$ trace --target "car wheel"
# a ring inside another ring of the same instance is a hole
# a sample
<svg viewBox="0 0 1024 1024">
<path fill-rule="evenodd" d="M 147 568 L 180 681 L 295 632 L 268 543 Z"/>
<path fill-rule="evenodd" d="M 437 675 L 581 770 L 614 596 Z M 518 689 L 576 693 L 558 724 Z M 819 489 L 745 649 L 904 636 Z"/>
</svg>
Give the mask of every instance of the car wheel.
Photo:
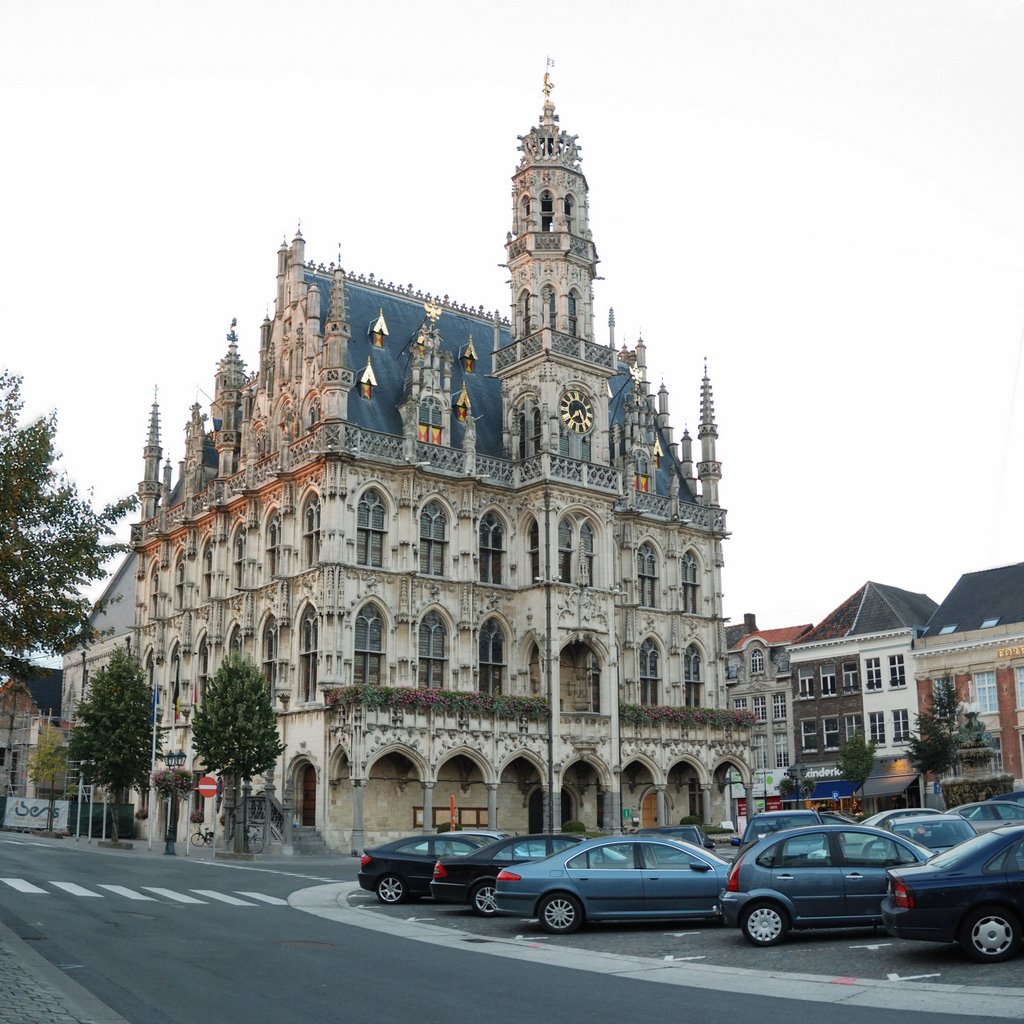
<svg viewBox="0 0 1024 1024">
<path fill-rule="evenodd" d="M 756 946 L 766 947 L 776 945 L 782 941 L 789 929 L 789 921 L 783 909 L 776 904 L 767 902 L 757 902 L 746 909 L 741 917 L 740 926 L 743 934 L 747 941 Z"/>
<path fill-rule="evenodd" d="M 400 876 L 390 874 L 386 874 L 379 879 L 376 886 L 376 894 L 379 901 L 385 904 L 395 904 L 405 901 L 408 896 L 406 884 Z"/>
<path fill-rule="evenodd" d="M 544 898 L 541 902 L 537 912 L 542 928 L 549 933 L 560 934 L 568 934 L 576 931 L 582 923 L 583 917 L 583 909 L 579 900 L 568 894 L 554 894 Z"/>
<path fill-rule="evenodd" d="M 997 907 L 983 907 L 970 912 L 962 922 L 959 935 L 960 946 L 969 957 L 978 962 L 1002 962 L 1015 955 L 1021 944 L 1022 933 L 1019 921 L 1013 914 Z"/>
<path fill-rule="evenodd" d="M 474 913 L 481 916 L 492 916 L 496 914 L 495 893 L 495 882 L 489 880 L 477 884 L 470 893 L 470 906 Z"/>
</svg>

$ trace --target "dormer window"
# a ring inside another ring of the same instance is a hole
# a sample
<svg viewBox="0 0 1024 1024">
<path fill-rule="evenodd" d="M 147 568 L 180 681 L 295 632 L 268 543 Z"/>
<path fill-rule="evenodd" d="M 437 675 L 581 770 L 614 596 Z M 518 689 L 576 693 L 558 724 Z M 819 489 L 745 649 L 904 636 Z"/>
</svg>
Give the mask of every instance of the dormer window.
<svg viewBox="0 0 1024 1024">
<path fill-rule="evenodd" d="M 442 445 L 441 409 L 438 403 L 431 400 L 422 402 L 419 407 L 418 434 L 418 440 L 425 443 L 436 445 Z"/>
<path fill-rule="evenodd" d="M 467 343 L 462 352 L 460 359 L 465 373 L 472 373 L 475 371 L 477 356 L 473 342 L 472 336 L 470 333 Z"/>
<path fill-rule="evenodd" d="M 459 422 L 465 422 L 470 414 L 471 404 L 467 389 L 464 383 L 460 394 L 453 404 L 453 408 L 456 418 Z"/>
<path fill-rule="evenodd" d="M 637 454 L 634 459 L 634 489 L 639 492 L 646 493 L 650 490 L 650 465 L 648 459 L 643 454 Z"/>
<path fill-rule="evenodd" d="M 372 400 L 373 392 L 377 384 L 370 357 L 368 356 L 367 364 L 359 379 L 359 387 L 361 397 L 367 400 Z"/>
<path fill-rule="evenodd" d="M 752 674 L 762 674 L 764 671 L 764 652 L 756 647 L 751 653 L 750 658 L 750 670 Z"/>
<path fill-rule="evenodd" d="M 384 347 L 384 341 L 388 334 L 388 330 L 381 306 L 379 308 L 379 314 L 375 321 L 371 324 L 368 333 L 374 346 L 380 348 Z"/>
</svg>

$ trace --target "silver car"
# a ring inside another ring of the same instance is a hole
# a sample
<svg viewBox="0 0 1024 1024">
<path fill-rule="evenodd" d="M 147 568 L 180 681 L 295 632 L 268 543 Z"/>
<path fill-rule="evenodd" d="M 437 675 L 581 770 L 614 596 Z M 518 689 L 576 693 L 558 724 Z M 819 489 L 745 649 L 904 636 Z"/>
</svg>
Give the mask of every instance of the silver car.
<svg viewBox="0 0 1024 1024">
<path fill-rule="evenodd" d="M 881 924 L 881 904 L 887 890 L 887 868 L 925 863 L 932 852 L 907 839 L 879 829 L 855 825 L 819 825 L 769 834 L 739 854 L 730 871 L 720 900 L 725 924 L 739 928 L 751 945 L 770 946 L 780 943 L 790 929 L 850 927 Z"/>
<path fill-rule="evenodd" d="M 953 809 L 952 813 L 959 815 L 969 821 L 979 833 L 990 831 L 1005 825 L 1024 825 L 1024 806 L 1016 803 L 987 800 L 960 805 Z"/>
</svg>

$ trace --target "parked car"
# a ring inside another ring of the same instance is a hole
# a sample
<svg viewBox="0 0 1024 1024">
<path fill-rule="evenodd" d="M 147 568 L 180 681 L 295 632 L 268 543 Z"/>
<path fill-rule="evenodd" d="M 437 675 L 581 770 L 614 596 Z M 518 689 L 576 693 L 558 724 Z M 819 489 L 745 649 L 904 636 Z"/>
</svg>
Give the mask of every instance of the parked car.
<svg viewBox="0 0 1024 1024">
<path fill-rule="evenodd" d="M 888 823 L 887 830 L 916 842 L 935 853 L 947 850 L 976 835 L 977 831 L 968 820 L 958 815 L 950 813 L 943 814 L 909 815 L 900 817 Z"/>
<path fill-rule="evenodd" d="M 943 813 L 936 809 L 923 807 L 903 807 L 879 812 L 864 819 L 858 823 L 864 826 L 886 828 L 890 822 L 901 817 Z"/>
<path fill-rule="evenodd" d="M 745 847 L 771 833 L 786 829 L 822 823 L 818 812 L 810 809 L 795 809 L 788 811 L 776 811 L 756 813 L 748 821 L 742 837 L 736 835 L 730 839 L 730 843 L 735 846 Z"/>
<path fill-rule="evenodd" d="M 510 865 L 540 860 L 577 845 L 585 839 L 583 835 L 567 833 L 516 836 L 492 843 L 465 856 L 440 858 L 435 864 L 430 889 L 431 896 L 440 902 L 468 904 L 475 914 L 489 916 L 496 914 L 494 900 L 496 877 L 501 869 Z"/>
<path fill-rule="evenodd" d="M 856 824 L 857 822 L 852 818 L 840 812 L 828 810 L 819 810 L 818 813 L 821 821 L 827 824 Z"/>
<path fill-rule="evenodd" d="M 1024 824 L 1024 805 L 1014 803 L 989 800 L 964 804 L 952 809 L 952 812 L 968 820 L 979 833 L 993 830 L 1005 825 Z"/>
<path fill-rule="evenodd" d="M 1024 791 L 1015 791 L 1006 793 L 988 798 L 992 801 L 1009 802 L 1024 804 Z"/>
<path fill-rule="evenodd" d="M 979 835 L 931 859 L 925 866 L 899 866 L 889 870 L 888 893 L 881 907 L 884 926 L 891 936 L 911 940 L 958 943 L 967 956 L 978 962 L 998 962 L 1008 959 L 1020 951 L 1024 918 L 1024 826 L 1004 826 Z"/>
<path fill-rule="evenodd" d="M 745 938 L 754 946 L 771 946 L 781 942 L 790 929 L 849 927 L 881 924 L 881 903 L 887 891 L 886 868 L 922 863 L 931 856 L 930 851 L 904 838 L 882 830 L 858 825 L 818 825 L 768 835 L 741 852 L 731 867 L 721 899 L 725 924 L 740 928 Z"/>
<path fill-rule="evenodd" d="M 476 836 L 485 838 L 494 841 L 509 838 L 513 835 L 507 832 L 493 830 L 477 829 L 460 829 L 455 830 L 454 834 L 465 836 Z M 452 833 L 446 831 L 438 833 L 441 835 L 448 835 Z"/>
<path fill-rule="evenodd" d="M 638 829 L 635 835 L 655 835 L 677 839 L 710 850 L 716 850 L 716 843 L 708 837 L 701 826 L 694 824 L 681 824 L 679 825 L 648 827 Z"/>
<path fill-rule="evenodd" d="M 719 895 L 728 871 L 728 864 L 707 850 L 671 838 L 632 835 L 591 839 L 542 861 L 511 866 L 498 873 L 494 904 L 499 914 L 538 919 L 545 932 L 565 934 L 576 931 L 585 921 L 718 918 L 720 912 Z"/>
<path fill-rule="evenodd" d="M 379 902 L 393 904 L 429 895 L 434 865 L 439 857 L 466 855 L 493 842 L 489 837 L 468 835 L 461 832 L 439 834 L 435 836 L 421 834 L 397 839 L 365 851 L 361 858 L 361 868 L 357 876 L 360 888 L 376 893 Z"/>
</svg>

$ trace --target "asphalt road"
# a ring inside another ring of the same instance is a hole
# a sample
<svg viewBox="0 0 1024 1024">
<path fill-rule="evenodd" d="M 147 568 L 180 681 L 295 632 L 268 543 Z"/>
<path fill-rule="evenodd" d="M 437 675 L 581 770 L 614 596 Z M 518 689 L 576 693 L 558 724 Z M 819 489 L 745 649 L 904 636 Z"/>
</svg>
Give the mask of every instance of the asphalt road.
<svg viewBox="0 0 1024 1024">
<path fill-rule="evenodd" d="M 646 1018 L 705 1024 L 720 1014 L 788 1024 L 806 1005 L 786 995 L 767 998 L 768 987 L 745 969 L 821 974 L 818 997 L 825 997 L 831 1024 L 878 1024 L 878 1006 L 902 1006 L 900 1021 L 942 1023 L 971 1019 L 956 1014 L 971 1010 L 971 994 L 950 998 L 940 1013 L 915 1014 L 915 982 L 894 981 L 867 995 L 834 983 L 853 958 L 874 968 L 871 978 L 937 972 L 944 988 L 957 970 L 973 984 L 1009 986 L 1021 961 L 979 969 L 943 947 L 909 946 L 906 952 L 850 951 L 872 935 L 799 935 L 777 950 L 756 950 L 719 925 L 696 925 L 672 931 L 664 926 L 588 927 L 571 937 L 547 937 L 534 925 L 508 918 L 482 920 L 461 909 L 421 902 L 387 909 L 354 887 L 355 859 L 261 859 L 250 865 L 212 863 L 209 858 L 107 853 L 65 842 L 34 842 L 0 837 L 0 921 L 132 1024 L 249 1024 L 354 1020 L 364 1024 L 477 1023 L 483 1014 L 501 1022 L 555 1019 L 562 1024 L 617 1024 L 641 1011 Z M 696 986 L 697 976 L 665 969 L 692 955 L 694 966 L 713 965 L 735 972 L 736 984 Z M 315 909 L 319 903 L 345 909 L 341 919 Z M 415 930 L 419 922 L 435 936 L 427 942 Z M 923 955 L 930 971 L 918 970 Z"/>
</svg>

